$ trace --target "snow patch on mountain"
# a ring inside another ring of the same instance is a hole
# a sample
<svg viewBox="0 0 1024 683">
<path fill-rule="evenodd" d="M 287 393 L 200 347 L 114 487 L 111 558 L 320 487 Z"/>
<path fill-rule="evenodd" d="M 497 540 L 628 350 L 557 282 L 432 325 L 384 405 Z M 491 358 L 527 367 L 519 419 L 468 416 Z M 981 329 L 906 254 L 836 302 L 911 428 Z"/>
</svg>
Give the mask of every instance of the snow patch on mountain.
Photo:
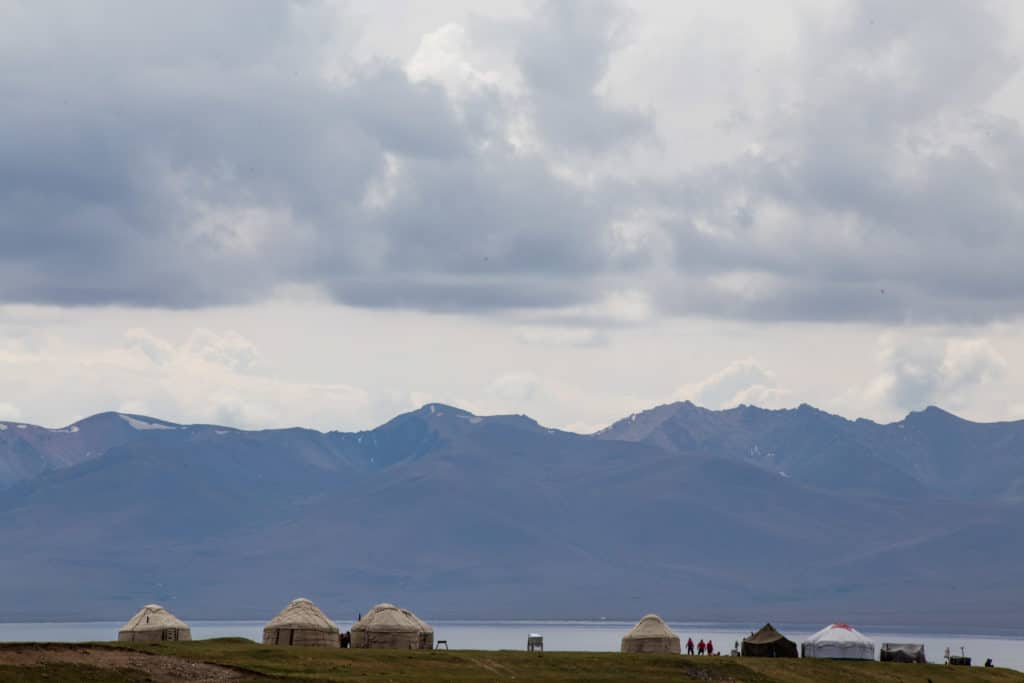
<svg viewBox="0 0 1024 683">
<path fill-rule="evenodd" d="M 76 433 L 80 431 L 80 428 L 77 426 L 71 426 L 66 428 L 60 429 L 52 429 L 48 431 L 55 433 Z"/>
<path fill-rule="evenodd" d="M 159 423 L 148 422 L 125 414 L 119 414 L 119 416 L 129 424 L 133 428 L 137 430 L 169 430 L 176 429 L 176 427 Z"/>
</svg>

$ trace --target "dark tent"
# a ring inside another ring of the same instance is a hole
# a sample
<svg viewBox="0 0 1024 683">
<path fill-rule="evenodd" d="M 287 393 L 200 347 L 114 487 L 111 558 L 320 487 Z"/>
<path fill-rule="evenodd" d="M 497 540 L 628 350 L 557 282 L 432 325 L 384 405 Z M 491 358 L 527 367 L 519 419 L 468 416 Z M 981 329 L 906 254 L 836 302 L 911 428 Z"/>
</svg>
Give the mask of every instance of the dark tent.
<svg viewBox="0 0 1024 683">
<path fill-rule="evenodd" d="M 880 661 L 887 662 L 885 661 L 907 663 L 926 663 L 924 648 L 924 644 L 909 644 L 883 643 L 880 652 Z"/>
<path fill-rule="evenodd" d="M 769 623 L 756 632 L 742 641 L 741 656 L 760 657 L 798 657 L 796 643 L 786 638 Z"/>
</svg>

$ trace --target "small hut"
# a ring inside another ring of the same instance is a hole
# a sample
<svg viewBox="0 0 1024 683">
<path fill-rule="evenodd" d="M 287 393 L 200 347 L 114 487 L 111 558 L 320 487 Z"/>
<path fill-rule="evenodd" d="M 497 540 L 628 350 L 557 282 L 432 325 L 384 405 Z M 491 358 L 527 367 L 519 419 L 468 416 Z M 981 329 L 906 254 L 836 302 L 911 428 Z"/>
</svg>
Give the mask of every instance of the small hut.
<svg viewBox="0 0 1024 683">
<path fill-rule="evenodd" d="M 769 622 L 757 632 L 743 639 L 741 647 L 741 655 L 752 657 L 789 657 L 794 658 L 798 657 L 798 651 L 796 643 L 788 639 L 776 630 Z"/>
<path fill-rule="evenodd" d="M 266 624 L 263 633 L 263 644 L 274 645 L 319 647 L 340 647 L 339 629 L 310 599 L 298 598 L 289 603 L 279 614 Z"/>
<path fill-rule="evenodd" d="M 127 642 L 152 642 L 168 640 L 191 640 L 190 627 L 158 604 L 148 604 L 138 611 L 120 630 L 118 634 L 118 641 Z"/>
<path fill-rule="evenodd" d="M 905 663 L 927 663 L 925 655 L 925 649 L 923 644 L 898 643 L 883 643 L 880 652 L 880 661 L 885 661 Z"/>
<path fill-rule="evenodd" d="M 681 650 L 679 638 L 660 617 L 654 614 L 647 614 L 621 640 L 621 653 L 663 653 L 680 654 Z"/>
<path fill-rule="evenodd" d="M 434 630 L 409 610 L 402 609 L 388 603 L 382 603 L 375 606 L 355 624 L 351 628 L 351 647 L 356 648 L 421 649 L 433 649 Z"/>
</svg>

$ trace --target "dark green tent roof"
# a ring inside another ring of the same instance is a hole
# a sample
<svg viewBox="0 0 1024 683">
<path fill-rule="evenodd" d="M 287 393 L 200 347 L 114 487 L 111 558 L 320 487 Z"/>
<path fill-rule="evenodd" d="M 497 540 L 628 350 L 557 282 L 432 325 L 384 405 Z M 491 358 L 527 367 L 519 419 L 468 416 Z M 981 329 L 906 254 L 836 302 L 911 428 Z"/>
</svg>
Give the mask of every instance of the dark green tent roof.
<svg viewBox="0 0 1024 683">
<path fill-rule="evenodd" d="M 758 645 L 763 644 L 769 644 L 781 641 L 787 641 L 788 639 L 780 633 L 769 623 L 768 623 L 760 629 L 760 630 L 744 639 L 745 643 Z"/>
</svg>

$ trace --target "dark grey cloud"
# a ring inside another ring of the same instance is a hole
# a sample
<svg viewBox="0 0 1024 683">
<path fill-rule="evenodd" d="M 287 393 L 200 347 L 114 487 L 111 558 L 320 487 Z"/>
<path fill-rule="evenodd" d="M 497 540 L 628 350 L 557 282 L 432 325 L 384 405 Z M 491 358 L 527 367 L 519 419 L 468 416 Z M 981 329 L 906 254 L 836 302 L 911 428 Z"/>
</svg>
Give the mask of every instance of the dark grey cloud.
<svg viewBox="0 0 1024 683">
<path fill-rule="evenodd" d="M 196 306 L 262 299 L 277 285 L 296 282 L 323 285 L 340 300 L 361 305 L 474 310 L 576 303 L 597 296 L 585 281 L 619 266 L 593 240 L 614 214 L 613 206 L 557 177 L 537 158 L 517 153 L 499 136 L 508 116 L 495 92 L 483 91 L 458 112 L 441 85 L 410 81 L 398 65 L 386 62 L 363 63 L 335 81 L 322 77 L 318 46 L 297 14 L 317 3 L 219 4 L 151 14 L 128 2 L 94 6 L 14 7 L 4 30 L 5 69 L 0 76 L 2 100 L 16 103 L 0 112 L 0 299 L 76 305 L 102 303 L 166 306 Z M 392 196 L 379 207 L 365 200 L 373 185 L 392 183 Z M 570 19 L 545 31 L 575 29 Z M 236 13 L 243 24 L 226 31 Z"/>
<path fill-rule="evenodd" d="M 529 88 L 536 124 L 548 143 L 556 147 L 577 151 L 604 151 L 621 143 L 645 138 L 653 133 L 653 123 L 645 113 L 608 106 L 594 91 L 607 73 L 610 55 L 625 39 L 629 17 L 621 7 L 607 0 L 580 3 L 569 0 L 553 0 L 538 6 L 536 14 L 522 34 L 518 55 L 520 69 Z"/>
<path fill-rule="evenodd" d="M 797 95 L 767 111 L 743 112 L 743 124 L 756 132 L 763 151 L 663 180 L 578 181 L 552 169 L 608 166 L 637 146 L 649 148 L 657 138 L 655 113 L 611 105 L 597 93 L 619 48 L 629 43 L 632 15 L 619 4 L 553 1 L 535 5 L 531 17 L 504 25 L 523 87 L 514 95 L 486 82 L 456 99 L 439 83 L 412 80 L 390 61 L 356 62 L 348 52 L 358 34 L 317 2 L 214 2 L 191 6 L 130 3 L 6 3 L 0 14 L 0 280 L 0 301 L 186 307 L 257 301 L 286 283 L 318 285 L 339 301 L 360 306 L 483 312 L 514 308 L 549 309 L 587 304 L 626 290 L 648 293 L 661 313 L 768 320 L 983 321 L 1020 315 L 1024 303 L 1024 272 L 1017 257 L 1024 249 L 1024 133 L 1018 120 L 990 113 L 983 104 L 1020 70 L 1019 55 L 997 16 L 981 3 L 935 2 L 925 14 L 912 2 L 859 2 L 833 22 L 804 25 L 787 91 Z M 622 249 L 611 226 L 647 214 L 665 238 Z M 510 144 L 506 132 L 525 117 L 541 151 Z M 325 75 L 328 60 L 345 75 Z"/>
</svg>

